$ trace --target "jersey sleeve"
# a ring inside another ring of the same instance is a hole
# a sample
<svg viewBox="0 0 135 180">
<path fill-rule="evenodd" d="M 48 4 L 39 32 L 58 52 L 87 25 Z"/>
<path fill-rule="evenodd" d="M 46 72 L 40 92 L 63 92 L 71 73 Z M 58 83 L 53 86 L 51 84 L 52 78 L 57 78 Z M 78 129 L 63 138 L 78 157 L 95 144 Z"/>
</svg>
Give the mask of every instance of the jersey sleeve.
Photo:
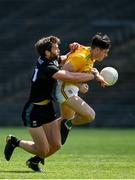
<svg viewBox="0 0 135 180">
<path fill-rule="evenodd" d="M 49 65 L 45 70 L 45 71 L 49 77 L 52 77 L 55 73 L 59 71 L 59 68 L 54 65 Z"/>
</svg>

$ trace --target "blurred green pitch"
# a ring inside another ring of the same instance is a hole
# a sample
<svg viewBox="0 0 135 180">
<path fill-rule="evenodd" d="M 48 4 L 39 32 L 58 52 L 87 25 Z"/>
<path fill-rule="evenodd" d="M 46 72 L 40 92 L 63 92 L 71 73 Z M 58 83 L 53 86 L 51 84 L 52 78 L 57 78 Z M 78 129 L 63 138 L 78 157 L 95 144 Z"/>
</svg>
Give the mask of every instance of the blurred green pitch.
<svg viewBox="0 0 135 180">
<path fill-rule="evenodd" d="M 135 129 L 105 129 L 83 128 L 73 128 L 67 141 L 65 145 L 55 154 L 47 159 L 45 166 L 42 166 L 44 171 L 43 173 L 35 173 L 26 167 L 25 163 L 28 158 L 32 155 L 18 148 L 13 155 L 11 160 L 8 162 L 4 159 L 3 152 L 4 147 L 5 143 L 5 137 L 9 134 L 13 134 L 21 138 L 30 140 L 30 136 L 28 134 L 27 129 L 23 128 L 0 128 L 0 179 L 134 179 L 135 177 Z"/>
</svg>

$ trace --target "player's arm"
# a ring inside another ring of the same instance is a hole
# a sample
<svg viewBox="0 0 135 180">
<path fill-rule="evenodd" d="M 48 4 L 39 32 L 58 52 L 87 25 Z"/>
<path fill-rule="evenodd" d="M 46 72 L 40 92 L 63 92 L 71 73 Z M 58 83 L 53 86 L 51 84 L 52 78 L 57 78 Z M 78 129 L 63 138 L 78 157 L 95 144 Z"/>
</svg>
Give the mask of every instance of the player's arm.
<svg viewBox="0 0 135 180">
<path fill-rule="evenodd" d="M 68 61 L 63 65 L 63 69 L 67 70 L 71 72 L 75 72 L 79 71 L 79 67 L 77 70 L 77 68 L 75 69 L 76 66 L 72 65 L 73 64 L 69 61 Z M 89 87 L 86 83 L 82 83 L 78 82 L 80 83 L 73 83 L 76 84 L 76 85 L 79 89 L 81 93 L 85 93 L 88 92 L 89 88 Z"/>
<path fill-rule="evenodd" d="M 82 82 L 86 82 L 91 80 L 94 79 L 94 75 L 91 73 L 83 73 L 75 72 L 71 72 L 64 70 L 60 70 L 58 71 L 55 73 L 54 73 L 52 77 L 55 79 L 64 81 L 69 82 L 77 83 Z"/>
<path fill-rule="evenodd" d="M 108 85 L 108 83 L 104 80 L 103 76 L 101 76 L 99 72 L 96 68 L 92 68 L 91 72 L 91 74 L 92 72 L 95 77 L 93 78 L 100 82 L 102 87 L 104 87 Z"/>
<path fill-rule="evenodd" d="M 62 66 L 66 63 L 67 58 L 67 54 L 65 55 L 61 55 L 59 59 L 59 63 L 61 67 Z"/>
<path fill-rule="evenodd" d="M 70 51 L 65 55 L 61 55 L 60 58 L 60 64 L 62 67 L 65 63 L 69 55 L 75 51 L 79 46 L 80 48 L 80 44 L 76 42 L 69 44 L 69 49 Z"/>
</svg>

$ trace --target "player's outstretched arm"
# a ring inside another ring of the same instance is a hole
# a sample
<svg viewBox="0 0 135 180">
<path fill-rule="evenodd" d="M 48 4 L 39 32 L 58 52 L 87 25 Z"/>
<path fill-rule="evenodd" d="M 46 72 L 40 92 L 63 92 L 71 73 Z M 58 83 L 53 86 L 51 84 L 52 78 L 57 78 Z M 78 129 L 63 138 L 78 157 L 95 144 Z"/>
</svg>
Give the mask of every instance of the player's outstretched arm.
<svg viewBox="0 0 135 180">
<path fill-rule="evenodd" d="M 104 77 L 100 75 L 99 71 L 95 68 L 94 67 L 91 71 L 95 77 L 96 80 L 100 82 L 102 87 L 104 87 L 108 85 L 108 84 L 104 79 Z"/>
<path fill-rule="evenodd" d="M 55 79 L 64 81 L 69 82 L 77 83 L 82 82 L 86 82 L 94 79 L 94 75 L 91 73 L 83 73 L 75 72 L 71 72 L 64 70 L 60 70 L 54 74 L 53 77 Z"/>
</svg>

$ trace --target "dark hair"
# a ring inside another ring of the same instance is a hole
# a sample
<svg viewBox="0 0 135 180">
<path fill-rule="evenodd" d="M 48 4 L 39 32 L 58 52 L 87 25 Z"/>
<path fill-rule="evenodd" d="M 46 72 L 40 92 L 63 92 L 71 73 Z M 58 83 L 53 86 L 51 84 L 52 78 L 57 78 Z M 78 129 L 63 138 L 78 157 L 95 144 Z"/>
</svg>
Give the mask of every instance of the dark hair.
<svg viewBox="0 0 135 180">
<path fill-rule="evenodd" d="M 45 55 L 45 50 L 51 51 L 52 45 L 53 44 L 57 43 L 58 45 L 60 43 L 60 39 L 58 37 L 52 36 L 47 36 L 49 37 L 44 37 L 38 40 L 35 44 L 35 48 L 38 54 L 42 57 L 46 56 Z"/>
<path fill-rule="evenodd" d="M 110 39 L 106 34 L 98 33 L 92 38 L 92 42 L 91 47 L 93 48 L 98 47 L 102 49 L 110 49 L 111 45 L 111 43 Z"/>
</svg>

